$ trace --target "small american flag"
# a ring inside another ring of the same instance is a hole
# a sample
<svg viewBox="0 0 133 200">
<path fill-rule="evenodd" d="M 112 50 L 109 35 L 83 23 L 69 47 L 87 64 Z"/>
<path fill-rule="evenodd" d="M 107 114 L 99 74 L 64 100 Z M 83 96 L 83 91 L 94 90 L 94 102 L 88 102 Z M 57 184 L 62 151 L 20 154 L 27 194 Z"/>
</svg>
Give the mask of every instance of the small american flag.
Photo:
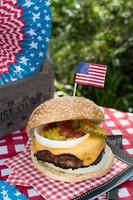
<svg viewBox="0 0 133 200">
<path fill-rule="evenodd" d="M 103 88 L 104 86 L 106 74 L 107 68 L 107 66 L 99 64 L 94 64 L 90 63 L 80 62 L 78 66 L 77 65 L 76 74 L 75 83 L 86 85 L 89 85 L 97 87 L 101 87 Z"/>
</svg>

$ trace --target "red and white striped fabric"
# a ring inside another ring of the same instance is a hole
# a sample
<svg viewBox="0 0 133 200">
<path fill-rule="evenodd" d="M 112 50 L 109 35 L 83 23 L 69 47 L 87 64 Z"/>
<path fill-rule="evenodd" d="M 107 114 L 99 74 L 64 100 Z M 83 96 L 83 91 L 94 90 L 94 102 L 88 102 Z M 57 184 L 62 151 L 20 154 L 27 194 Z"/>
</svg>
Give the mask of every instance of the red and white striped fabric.
<svg viewBox="0 0 133 200">
<path fill-rule="evenodd" d="M 1 32 L 0 43 L 1 50 L 0 51 L 0 74 L 4 74 L 8 72 L 9 70 L 9 65 L 12 64 L 16 63 L 17 60 L 15 55 L 22 52 L 22 41 L 25 37 L 25 36 L 22 30 L 24 29 L 25 23 L 21 18 L 23 15 L 23 9 L 18 7 L 15 0 L 13 1 L 1 0 L 0 7 L 0 24 L 1 30 L 5 30 Z"/>
<path fill-rule="evenodd" d="M 31 200 L 43 200 L 44 198 L 30 186 L 24 187 L 26 183 L 25 179 L 22 180 L 20 176 L 16 176 L 16 173 L 13 174 L 9 176 L 11 172 L 11 170 L 5 166 L 4 162 L 5 160 L 14 156 L 18 154 L 19 152 L 24 150 L 24 146 L 27 142 L 27 136 L 24 129 L 16 132 L 12 134 L 10 134 L 0 139 L 0 179 L 5 181 L 8 177 L 9 182 L 14 184 L 15 185 L 20 185 L 21 183 L 21 186 L 15 186 Z M 103 122 L 103 127 L 107 130 L 109 134 L 117 135 L 119 134 L 123 135 L 123 143 L 124 151 L 128 153 L 131 157 L 133 154 L 133 120 L 133 115 L 129 113 L 126 113 L 122 112 L 112 109 L 104 108 L 105 118 L 106 118 L 104 124 Z M 119 191 L 118 196 L 119 196 L 119 200 L 132 200 L 133 198 L 133 189 L 132 191 L 133 184 L 132 179 L 129 181 L 127 181 L 119 187 Z M 62 183 L 61 186 L 59 181 L 57 185 L 57 183 L 51 180 L 51 185 L 47 185 L 49 180 L 47 179 L 46 178 L 45 186 L 43 190 L 43 193 L 45 193 L 47 187 L 47 194 L 42 194 L 47 196 L 46 200 L 47 199 L 50 199 L 48 195 L 52 195 L 56 198 L 60 199 L 61 194 L 58 190 L 58 194 L 59 195 L 55 194 L 57 192 L 56 188 L 59 183 L 60 192 L 61 190 L 62 192 Z M 68 190 L 68 191 L 74 192 L 74 194 L 68 195 L 68 199 L 72 199 L 73 195 L 77 195 L 77 191 L 75 192 L 72 187 Z M 89 190 L 87 186 L 81 185 L 84 183 L 81 183 L 80 189 L 79 193 L 81 193 L 85 190 Z M 65 192 L 63 189 L 63 195 L 66 196 L 67 190 L 68 188 L 66 184 L 66 187 Z M 94 183 L 96 187 L 99 183 L 100 185 L 99 180 Z M 89 183 L 89 188 L 93 187 L 92 182 L 90 185 Z M 76 191 L 78 189 L 78 185 L 74 187 Z M 40 186 L 42 185 L 44 180 L 41 180 Z M 27 183 L 28 185 L 29 183 L 29 179 L 27 179 Z M 27 148 L 31 145 L 27 144 Z M 20 158 L 22 154 L 23 153 L 20 153 Z M 20 172 L 25 174 L 25 170 L 24 172 Z M 34 182 L 31 184 L 35 184 Z M 54 186 L 53 188 L 53 184 L 54 182 Z M 20 164 L 23 165 L 25 164 Z M 101 180 L 104 181 L 106 180 Z"/>
</svg>

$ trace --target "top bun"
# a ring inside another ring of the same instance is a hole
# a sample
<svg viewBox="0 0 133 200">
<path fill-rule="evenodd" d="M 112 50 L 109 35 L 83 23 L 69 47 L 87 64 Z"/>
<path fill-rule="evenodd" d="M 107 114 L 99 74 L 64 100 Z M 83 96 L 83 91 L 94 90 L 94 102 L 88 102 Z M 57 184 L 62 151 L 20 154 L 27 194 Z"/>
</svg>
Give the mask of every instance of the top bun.
<svg viewBox="0 0 133 200">
<path fill-rule="evenodd" d="M 78 119 L 81 120 L 86 119 L 92 122 L 96 123 L 100 123 L 103 121 L 104 117 L 102 111 L 99 106 L 98 106 L 93 102 L 88 99 L 82 98 L 84 97 L 78 97 L 67 96 L 63 97 L 59 97 L 46 101 L 40 105 L 34 110 L 29 119 L 29 121 L 27 127 L 27 133 L 30 134 L 31 134 L 33 129 L 42 125 L 54 122 L 58 122 L 61 121 Z"/>
</svg>

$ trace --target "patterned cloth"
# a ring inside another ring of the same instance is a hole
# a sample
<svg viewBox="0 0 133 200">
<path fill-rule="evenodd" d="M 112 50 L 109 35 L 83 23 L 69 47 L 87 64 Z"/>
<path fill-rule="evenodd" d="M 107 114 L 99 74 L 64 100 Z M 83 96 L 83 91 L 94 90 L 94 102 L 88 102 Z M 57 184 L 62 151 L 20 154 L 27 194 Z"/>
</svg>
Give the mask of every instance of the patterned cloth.
<svg viewBox="0 0 133 200">
<path fill-rule="evenodd" d="M 126 113 L 118 111 L 117 110 L 104 108 L 105 118 L 106 118 L 104 124 L 103 122 L 103 127 L 111 134 L 116 135 L 120 134 L 123 135 L 123 143 L 124 149 L 131 157 L 133 154 L 133 147 L 132 149 L 133 143 L 133 136 L 132 138 L 133 130 L 133 115 L 129 113 Z M 11 171 L 4 164 L 5 159 L 15 156 L 20 151 L 24 150 L 24 146 L 27 142 L 27 136 L 25 132 L 25 130 L 22 130 L 6 136 L 0 140 L 0 173 L 1 179 L 6 180 Z M 133 198 L 133 193 L 132 186 L 133 188 L 133 183 L 130 179 L 130 181 L 127 181 L 119 187 L 119 191 L 118 195 L 120 200 L 132 200 Z M 33 188 L 28 186 L 26 187 L 21 186 L 17 186 L 18 189 L 23 193 L 30 199 L 33 200 L 37 200 L 35 199 L 41 200 L 43 199 Z M 52 187 L 52 192 L 50 185 L 47 184 L 50 182 L 45 182 L 46 186 L 44 187 L 49 189 L 47 191 L 47 195 L 50 195 L 45 199 L 49 199 L 49 196 L 55 192 L 55 188 Z M 20 181 L 20 185 L 22 180 L 17 178 L 15 173 L 14 175 L 13 173 L 12 179 L 11 176 L 9 178 L 13 180 L 13 177 L 15 182 L 15 177 Z M 63 186 L 59 184 L 60 190 L 61 191 Z M 72 195 L 71 197 L 68 197 L 68 199 L 72 199 Z M 29 184 L 28 179 L 27 180 L 27 184 Z M 71 192 L 73 189 L 70 188 Z"/>
<path fill-rule="evenodd" d="M 47 51 L 51 33 L 51 15 L 50 4 L 49 0 L 11 0 L 13 1 L 5 0 L 0 0 L 0 31 L 1 35 L 0 40 L 0 85 L 23 78 L 28 76 L 37 74 L 44 60 Z"/>
<path fill-rule="evenodd" d="M 30 185 L 32 185 L 35 190 L 39 192 L 44 199 L 47 199 L 52 200 L 57 199 L 64 200 L 73 199 L 81 195 L 90 190 L 92 190 L 101 185 L 104 184 L 122 171 L 128 167 L 128 165 L 122 161 L 115 159 L 114 164 L 111 171 L 106 175 L 102 177 L 97 179 L 93 179 L 93 183 L 92 181 L 85 181 L 78 183 L 74 184 L 52 180 L 43 175 L 36 169 L 34 167 L 32 163 L 31 156 L 31 151 L 29 147 L 31 145 L 29 141 L 28 145 L 29 143 L 28 149 L 26 148 L 23 152 L 16 156 L 10 159 L 5 162 L 7 166 L 11 168 L 13 172 L 17 173 L 19 177 L 23 177 Z M 24 181 L 23 186 L 25 183 Z"/>
<path fill-rule="evenodd" d="M 28 200 L 24 195 L 20 193 L 21 192 L 16 189 L 11 185 L 10 185 L 4 181 L 0 181 L 0 199 L 3 200 Z"/>
</svg>

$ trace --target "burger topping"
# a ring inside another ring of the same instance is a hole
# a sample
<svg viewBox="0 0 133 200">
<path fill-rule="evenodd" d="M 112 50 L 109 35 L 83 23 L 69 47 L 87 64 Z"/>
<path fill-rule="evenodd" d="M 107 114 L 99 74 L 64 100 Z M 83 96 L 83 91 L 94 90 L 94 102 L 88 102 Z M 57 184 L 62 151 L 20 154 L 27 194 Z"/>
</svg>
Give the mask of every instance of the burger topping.
<svg viewBox="0 0 133 200">
<path fill-rule="evenodd" d="M 58 127 L 54 128 L 51 128 L 47 130 L 43 129 L 41 132 L 41 134 L 42 136 L 52 140 L 62 141 L 66 140 L 66 136 L 64 135 L 59 134 L 60 130 L 60 128 Z"/>
<path fill-rule="evenodd" d="M 68 121 L 58 122 L 52 123 L 45 126 L 43 128 L 40 133 L 43 137 L 45 137 L 49 139 L 56 140 L 64 140 L 82 137 L 83 136 L 86 134 L 83 130 L 78 130 L 80 127 L 80 121 L 78 120 L 66 120 Z"/>
<path fill-rule="evenodd" d="M 56 148 L 49 148 L 40 144 L 35 138 L 34 140 L 33 149 L 34 153 L 38 153 L 36 152 L 44 150 L 48 151 L 54 155 L 69 154 L 76 156 L 78 158 L 83 161 L 83 165 L 86 166 L 87 166 L 94 162 L 97 158 L 101 152 L 105 147 L 106 146 L 105 139 L 100 137 L 90 136 L 90 137 L 81 143 L 75 146 L 76 147 L 68 148 L 60 148 L 62 149 Z"/>
<path fill-rule="evenodd" d="M 40 130 L 39 128 L 35 128 L 34 130 L 34 134 L 36 139 L 39 143 L 45 147 L 50 148 L 62 149 L 63 148 L 71 148 L 81 143 L 86 140 L 89 136 L 89 134 L 84 135 L 80 137 L 76 138 L 69 139 L 69 138 L 64 141 L 55 140 L 49 139 L 45 137 L 44 137 L 39 134 Z M 58 138 L 58 131 L 56 136 L 56 131 L 54 135 L 55 138 L 57 136 Z M 51 137 L 54 132 L 55 131 L 53 131 L 52 130 Z M 51 131 L 49 130 L 47 131 L 45 132 L 48 133 Z M 59 136 L 62 137 L 66 137 L 65 135 L 63 136 Z"/>
<path fill-rule="evenodd" d="M 78 130 L 73 130 L 63 127 L 59 130 L 59 135 L 61 136 L 65 136 L 67 138 L 76 138 L 84 136 L 86 134 L 82 131 Z"/>
<path fill-rule="evenodd" d="M 46 162 L 51 163 L 58 167 L 60 167 L 64 169 L 68 169 L 70 168 L 75 169 L 85 167 L 83 164 L 83 161 L 77 158 L 76 156 L 69 154 L 54 155 L 50 152 L 46 150 L 41 150 L 43 151 L 39 151 L 34 155 L 38 158 L 36 159 L 39 160 Z M 101 159 L 103 154 L 103 150 L 93 163 L 91 163 L 91 165 L 95 165 L 99 162 L 100 162 Z"/>
<path fill-rule="evenodd" d="M 67 120 L 67 121 L 51 123 L 42 127 L 38 128 L 35 129 L 34 150 L 35 154 L 39 151 L 50 152 L 52 155 L 57 156 L 62 155 L 62 154 L 75 156 L 78 159 L 82 161 L 83 165 L 83 166 L 87 166 L 94 162 L 100 154 L 104 149 L 106 144 L 105 142 L 106 132 L 98 125 L 88 121 L 89 120 Z"/>
<path fill-rule="evenodd" d="M 106 138 L 106 132 L 98 125 L 88 121 L 89 120 L 66 120 L 68 121 L 57 122 L 46 125 L 41 129 L 40 134 L 42 136 L 52 140 L 62 140 L 60 141 L 71 139 L 80 137 L 86 134 L 96 135 L 95 136 Z"/>
<path fill-rule="evenodd" d="M 65 127 L 55 127 L 57 128 L 53 128 L 46 130 L 44 129 L 42 130 L 40 135 L 42 135 L 42 136 L 52 140 L 57 140 L 61 141 L 65 140 L 64 141 L 71 138 L 71 139 L 76 138 L 78 138 L 83 136 L 86 134 L 82 131 L 78 130 L 73 130 L 69 128 Z"/>
</svg>

